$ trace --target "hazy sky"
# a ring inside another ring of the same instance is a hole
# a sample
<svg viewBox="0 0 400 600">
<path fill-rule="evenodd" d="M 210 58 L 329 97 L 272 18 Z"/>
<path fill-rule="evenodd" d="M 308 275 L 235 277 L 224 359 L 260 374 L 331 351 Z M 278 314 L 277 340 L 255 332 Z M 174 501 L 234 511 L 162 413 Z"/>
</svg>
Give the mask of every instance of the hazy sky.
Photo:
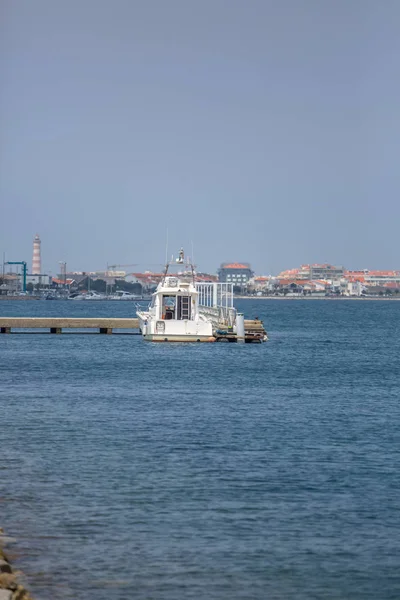
<svg viewBox="0 0 400 600">
<path fill-rule="evenodd" d="M 40 233 L 44 268 L 56 273 L 59 260 L 66 260 L 70 269 L 102 269 L 108 263 L 138 263 L 138 270 L 164 261 L 166 229 L 169 228 L 170 254 L 184 244 L 189 254 L 192 239 L 199 268 L 214 271 L 222 260 L 250 261 L 257 272 L 268 273 L 310 262 L 331 262 L 353 268 L 399 268 L 400 166 L 400 1 L 390 0 L 0 0 L 0 248 L 9 260 L 31 260 L 33 236 Z"/>
</svg>

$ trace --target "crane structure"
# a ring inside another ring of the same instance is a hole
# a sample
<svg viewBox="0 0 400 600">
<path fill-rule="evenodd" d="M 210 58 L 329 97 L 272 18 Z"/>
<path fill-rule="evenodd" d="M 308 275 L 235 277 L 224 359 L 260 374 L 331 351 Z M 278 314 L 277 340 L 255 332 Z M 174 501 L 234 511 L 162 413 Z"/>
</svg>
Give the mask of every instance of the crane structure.
<svg viewBox="0 0 400 600">
<path fill-rule="evenodd" d="M 144 263 L 135 263 L 133 264 L 115 264 L 111 265 L 107 264 L 107 271 L 110 270 L 114 270 L 117 268 L 121 268 L 137 266 Z M 163 265 L 161 263 L 157 263 L 147 264 L 146 262 L 147 266 L 155 266 L 159 267 Z"/>
<path fill-rule="evenodd" d="M 138 264 L 115 264 L 111 265 L 107 264 L 107 271 L 111 270 L 115 270 L 117 268 L 123 267 L 127 267 L 138 266 Z"/>
<path fill-rule="evenodd" d="M 26 286 L 27 266 L 27 262 L 25 261 L 8 261 L 4 264 L 13 265 L 20 265 L 22 266 L 23 274 L 23 292 L 26 292 Z"/>
</svg>

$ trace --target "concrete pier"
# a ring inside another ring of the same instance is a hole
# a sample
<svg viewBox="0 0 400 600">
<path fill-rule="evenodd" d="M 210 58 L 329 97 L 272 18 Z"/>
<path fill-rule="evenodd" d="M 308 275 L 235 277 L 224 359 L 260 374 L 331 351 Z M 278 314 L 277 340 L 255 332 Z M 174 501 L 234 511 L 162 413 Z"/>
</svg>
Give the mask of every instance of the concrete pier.
<svg viewBox="0 0 400 600">
<path fill-rule="evenodd" d="M 0 333 L 4 334 L 17 333 L 26 333 L 20 330 L 35 330 L 35 333 L 39 333 L 38 329 L 46 330 L 46 333 L 60 334 L 65 330 L 88 329 L 95 330 L 102 334 L 111 334 L 115 330 L 127 329 L 132 330 L 138 330 L 139 323 L 137 318 L 63 318 L 21 317 L 0 317 Z"/>
</svg>

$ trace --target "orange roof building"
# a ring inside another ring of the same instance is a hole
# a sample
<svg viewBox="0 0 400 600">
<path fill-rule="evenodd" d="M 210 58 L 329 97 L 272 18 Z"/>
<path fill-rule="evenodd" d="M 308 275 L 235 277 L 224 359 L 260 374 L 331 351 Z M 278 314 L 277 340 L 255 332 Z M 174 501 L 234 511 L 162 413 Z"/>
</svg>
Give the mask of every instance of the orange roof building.
<svg viewBox="0 0 400 600">
<path fill-rule="evenodd" d="M 301 265 L 300 268 L 291 269 L 281 272 L 278 276 L 279 279 L 289 279 L 294 278 L 304 280 L 310 280 L 314 281 L 318 280 L 331 281 L 338 280 L 342 277 L 345 270 L 343 266 L 334 266 L 327 263 L 321 264 L 315 263 L 311 264 Z"/>
<path fill-rule="evenodd" d="M 233 262 L 225 262 L 227 263 L 222 263 L 218 271 L 218 280 L 221 282 L 231 283 L 238 286 L 243 286 L 247 285 L 248 281 L 252 278 L 254 274 L 249 263 Z"/>
</svg>

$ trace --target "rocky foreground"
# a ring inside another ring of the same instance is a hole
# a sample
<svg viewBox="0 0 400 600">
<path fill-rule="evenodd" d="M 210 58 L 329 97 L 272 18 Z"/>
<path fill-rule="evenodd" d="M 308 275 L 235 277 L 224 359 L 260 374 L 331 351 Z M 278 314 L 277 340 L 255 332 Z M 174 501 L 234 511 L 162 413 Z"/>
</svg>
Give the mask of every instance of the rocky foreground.
<svg viewBox="0 0 400 600">
<path fill-rule="evenodd" d="M 34 600 L 30 594 L 19 581 L 18 577 L 21 572 L 14 571 L 12 567 L 7 552 L 3 549 L 7 544 L 13 540 L 5 535 L 2 529 L 0 527 L 0 600 Z"/>
</svg>

